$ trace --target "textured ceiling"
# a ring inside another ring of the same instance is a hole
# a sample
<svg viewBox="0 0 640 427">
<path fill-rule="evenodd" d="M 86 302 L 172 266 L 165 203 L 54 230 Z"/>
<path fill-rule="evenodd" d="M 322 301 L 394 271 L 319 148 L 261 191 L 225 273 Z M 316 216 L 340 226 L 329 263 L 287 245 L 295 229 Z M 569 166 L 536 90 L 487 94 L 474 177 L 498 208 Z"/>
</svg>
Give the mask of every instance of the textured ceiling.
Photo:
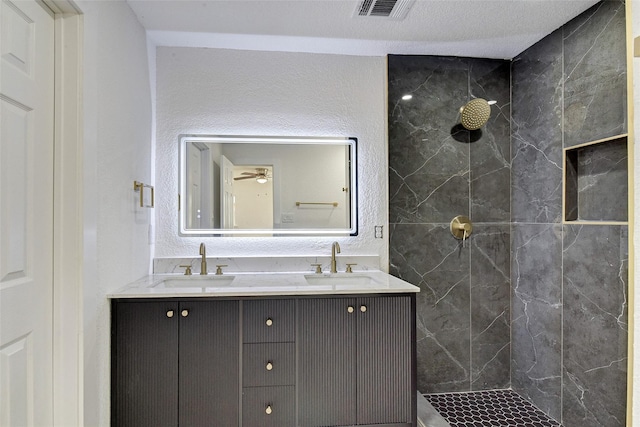
<svg viewBox="0 0 640 427">
<path fill-rule="evenodd" d="M 152 40 L 159 45 L 328 53 L 360 55 L 413 54 L 447 55 L 495 58 L 512 58 L 598 1 L 596 0 L 416 0 L 406 18 L 400 21 L 372 17 L 362 18 L 352 16 L 359 1 L 345 0 L 127 0 Z"/>
</svg>

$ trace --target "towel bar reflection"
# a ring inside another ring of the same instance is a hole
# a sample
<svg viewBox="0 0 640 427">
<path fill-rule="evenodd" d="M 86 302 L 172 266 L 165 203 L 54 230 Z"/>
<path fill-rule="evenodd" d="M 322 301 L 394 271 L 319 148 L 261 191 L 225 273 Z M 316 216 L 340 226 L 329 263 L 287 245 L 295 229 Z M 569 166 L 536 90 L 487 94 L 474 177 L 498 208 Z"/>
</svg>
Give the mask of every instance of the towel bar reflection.
<svg viewBox="0 0 640 427">
<path fill-rule="evenodd" d="M 140 207 L 154 208 L 154 187 L 150 185 L 142 183 L 143 182 L 134 181 L 134 191 L 140 192 Z M 144 199 L 144 189 L 146 188 L 150 189 L 150 204 L 145 204 Z"/>
<path fill-rule="evenodd" d="M 334 207 L 336 207 L 338 206 L 338 202 L 301 202 L 297 201 L 296 204 L 296 206 L 307 205 L 330 205 Z"/>
</svg>

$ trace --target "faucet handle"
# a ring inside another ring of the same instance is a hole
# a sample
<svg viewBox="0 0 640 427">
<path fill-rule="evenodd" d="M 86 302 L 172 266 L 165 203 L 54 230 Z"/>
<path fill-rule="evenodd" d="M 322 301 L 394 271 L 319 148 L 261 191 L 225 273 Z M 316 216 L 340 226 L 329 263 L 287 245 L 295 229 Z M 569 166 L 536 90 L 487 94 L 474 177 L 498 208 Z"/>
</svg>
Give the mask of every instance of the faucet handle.
<svg viewBox="0 0 640 427">
<path fill-rule="evenodd" d="M 192 271 L 191 270 L 192 266 L 190 265 L 182 265 L 178 266 L 181 267 L 185 268 L 184 276 L 185 275 L 192 275 Z"/>
<path fill-rule="evenodd" d="M 229 265 L 216 265 L 216 275 L 221 275 L 223 274 L 222 267 L 226 267 Z"/>
<path fill-rule="evenodd" d="M 353 273 L 352 266 L 357 265 L 357 263 L 346 263 L 346 268 L 345 272 L 348 273 Z"/>
<path fill-rule="evenodd" d="M 311 266 L 315 266 L 315 273 L 318 274 L 322 274 L 322 264 L 311 264 Z"/>
</svg>

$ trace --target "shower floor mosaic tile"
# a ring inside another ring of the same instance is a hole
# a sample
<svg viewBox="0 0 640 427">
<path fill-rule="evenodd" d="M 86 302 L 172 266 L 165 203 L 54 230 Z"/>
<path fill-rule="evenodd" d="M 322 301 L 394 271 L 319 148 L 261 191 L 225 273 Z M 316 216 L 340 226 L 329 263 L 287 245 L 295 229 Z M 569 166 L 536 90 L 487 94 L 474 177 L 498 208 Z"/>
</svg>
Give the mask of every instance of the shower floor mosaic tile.
<svg viewBox="0 0 640 427">
<path fill-rule="evenodd" d="M 451 427 L 562 427 L 559 424 L 516 393 L 510 390 L 491 390 L 477 392 L 457 393 L 428 394 L 424 396 L 431 404 L 447 421 Z"/>
</svg>

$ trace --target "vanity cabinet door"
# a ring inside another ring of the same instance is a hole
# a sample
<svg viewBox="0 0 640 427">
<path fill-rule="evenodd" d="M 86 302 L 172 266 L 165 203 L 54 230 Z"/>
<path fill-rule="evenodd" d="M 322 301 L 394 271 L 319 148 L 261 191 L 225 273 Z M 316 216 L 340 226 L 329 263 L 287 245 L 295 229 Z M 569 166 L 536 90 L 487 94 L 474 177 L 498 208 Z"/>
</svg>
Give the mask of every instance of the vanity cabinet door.
<svg viewBox="0 0 640 427">
<path fill-rule="evenodd" d="M 189 302 L 169 301 L 147 302 L 119 301 L 113 303 L 112 354 L 112 427 L 164 427 L 237 426 L 239 422 L 239 301 L 207 301 Z"/>
<path fill-rule="evenodd" d="M 178 419 L 178 341 L 179 333 L 178 302 L 121 302 L 113 304 L 112 321 L 112 408 L 111 425 L 119 427 L 176 427 Z"/>
<path fill-rule="evenodd" d="M 325 299 L 300 299 L 299 304 L 299 420 L 302 427 L 354 425 L 416 426 L 416 392 L 414 376 L 415 368 L 415 298 L 410 296 L 339 298 Z"/>
<path fill-rule="evenodd" d="M 299 299 L 298 339 L 299 387 L 299 425 L 303 427 L 356 425 L 356 388 L 357 380 L 355 367 L 356 357 L 356 300 L 352 298 L 341 298 L 317 299 Z"/>
<path fill-rule="evenodd" d="M 239 344 L 239 301 L 224 301 L 180 302 L 179 371 L 179 426 L 197 427 L 224 426 L 237 426 L 239 422 Z"/>
<path fill-rule="evenodd" d="M 376 424 L 412 423 L 416 394 L 413 378 L 413 344 L 414 338 L 412 301 L 410 297 L 382 297 L 358 298 L 357 307 L 357 384 L 358 396 L 357 421 L 359 425 Z"/>
</svg>

